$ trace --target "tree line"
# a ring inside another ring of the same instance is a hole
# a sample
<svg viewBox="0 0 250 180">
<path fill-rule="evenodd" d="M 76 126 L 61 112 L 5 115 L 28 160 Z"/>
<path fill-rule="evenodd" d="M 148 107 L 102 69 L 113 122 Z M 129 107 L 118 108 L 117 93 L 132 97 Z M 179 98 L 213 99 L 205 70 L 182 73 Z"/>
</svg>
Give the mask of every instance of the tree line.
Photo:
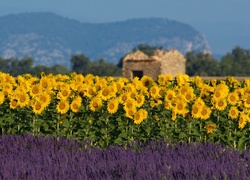
<svg viewBox="0 0 250 180">
<path fill-rule="evenodd" d="M 34 65 L 34 60 L 30 57 L 25 57 L 21 59 L 14 58 L 6 59 L 0 57 L 0 72 L 3 72 L 8 73 L 13 76 L 16 76 L 24 74 L 30 74 L 34 76 L 39 76 L 43 72 L 46 74 L 68 74 L 72 72 L 80 73 L 85 75 L 88 74 L 93 74 L 99 76 L 121 76 L 121 68 L 119 68 L 113 63 L 105 62 L 105 60 L 101 58 L 97 61 L 91 61 L 89 58 L 82 54 L 76 54 L 71 57 L 70 61 L 71 65 L 70 69 L 66 66 L 58 64 L 56 64 L 52 67 L 48 67 L 43 65 Z"/>
<path fill-rule="evenodd" d="M 107 62 L 102 58 L 97 61 L 93 61 L 91 60 L 83 54 L 76 54 L 71 57 L 70 61 L 71 65 L 70 69 L 67 67 L 59 64 L 49 67 L 42 65 L 34 65 L 34 60 L 30 57 L 25 57 L 21 59 L 14 58 L 6 59 L 0 57 L 0 71 L 8 73 L 15 76 L 28 73 L 35 76 L 39 76 L 43 72 L 47 74 L 67 74 L 73 72 L 80 73 L 84 75 L 89 74 L 100 76 L 122 76 L 122 62 L 123 56 L 117 64 Z M 250 76 L 250 50 L 244 49 L 238 46 L 230 52 L 225 55 L 219 60 L 215 59 L 211 54 L 195 51 L 185 53 L 186 63 L 186 73 L 190 76 Z M 132 50 L 133 51 L 140 50 L 146 54 L 150 56 L 155 49 L 162 49 L 162 47 L 152 46 L 141 44 Z"/>
</svg>

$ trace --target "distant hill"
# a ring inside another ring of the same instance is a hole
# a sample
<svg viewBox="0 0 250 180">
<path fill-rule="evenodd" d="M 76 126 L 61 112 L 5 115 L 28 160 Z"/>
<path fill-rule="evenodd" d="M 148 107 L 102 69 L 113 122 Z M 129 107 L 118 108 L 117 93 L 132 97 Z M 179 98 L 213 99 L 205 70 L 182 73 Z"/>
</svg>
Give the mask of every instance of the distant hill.
<svg viewBox="0 0 250 180">
<path fill-rule="evenodd" d="M 33 58 L 36 64 L 51 66 L 57 63 L 70 67 L 70 59 L 72 55 L 81 53 L 93 60 L 97 60 L 103 58 L 108 62 L 113 62 L 116 64 L 125 54 L 129 52 L 139 44 L 145 44 L 155 46 L 161 46 L 165 49 L 176 48 L 184 54 L 188 51 L 194 50 L 201 51 L 209 51 L 209 45 L 203 34 L 199 32 L 189 25 L 176 21 L 160 18 L 152 18 L 132 19 L 120 22 L 102 23 L 85 23 L 70 19 L 52 13 L 42 12 L 40 13 L 25 13 L 9 15 L 0 17 L 0 56 L 7 58 L 13 57 L 20 58 L 25 56 L 29 56 Z"/>
</svg>

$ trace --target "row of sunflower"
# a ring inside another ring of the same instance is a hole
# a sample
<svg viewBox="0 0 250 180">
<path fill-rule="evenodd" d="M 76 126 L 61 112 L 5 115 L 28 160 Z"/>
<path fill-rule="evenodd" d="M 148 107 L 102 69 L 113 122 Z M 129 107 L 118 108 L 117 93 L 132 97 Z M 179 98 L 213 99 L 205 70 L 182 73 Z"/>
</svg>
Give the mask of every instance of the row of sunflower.
<svg viewBox="0 0 250 180">
<path fill-rule="evenodd" d="M 75 137 L 79 139 L 90 140 L 92 144 L 103 146 L 116 143 L 123 144 L 137 140 L 147 140 L 164 138 L 170 141 L 201 141 L 222 142 L 233 147 L 248 148 L 250 144 L 248 139 L 250 131 L 249 127 L 250 117 L 250 80 L 246 80 L 242 82 L 237 81 L 234 77 L 229 77 L 225 80 L 215 80 L 208 81 L 202 80 L 199 76 L 191 78 L 185 74 L 179 74 L 174 78 L 170 75 L 161 75 L 155 80 L 148 76 L 144 76 L 140 79 L 136 78 L 129 80 L 125 78 L 101 77 L 95 76 L 91 74 L 84 76 L 80 74 L 72 73 L 68 75 L 48 75 L 42 74 L 39 78 L 26 74 L 15 78 L 6 73 L 0 73 L 0 118 L 1 134 L 10 133 L 16 133 L 51 134 L 57 136 Z"/>
</svg>

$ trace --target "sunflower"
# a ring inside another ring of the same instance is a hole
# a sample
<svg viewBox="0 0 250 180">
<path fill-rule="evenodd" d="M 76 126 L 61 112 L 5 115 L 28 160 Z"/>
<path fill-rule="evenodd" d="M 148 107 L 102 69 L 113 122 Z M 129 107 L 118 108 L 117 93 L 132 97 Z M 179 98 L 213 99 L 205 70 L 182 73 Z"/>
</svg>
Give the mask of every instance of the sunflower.
<svg viewBox="0 0 250 180">
<path fill-rule="evenodd" d="M 115 99 L 112 99 L 108 102 L 107 107 L 108 112 L 111 114 L 113 114 L 117 112 L 119 106 L 119 102 L 117 98 L 113 98 Z"/>
<path fill-rule="evenodd" d="M 26 93 L 21 93 L 18 98 L 18 104 L 20 107 L 24 107 L 28 105 L 30 100 L 29 97 L 30 96 Z"/>
<path fill-rule="evenodd" d="M 111 98 L 111 89 L 107 86 L 104 87 L 100 90 L 98 94 L 99 94 L 100 98 L 103 100 L 107 100 Z"/>
<path fill-rule="evenodd" d="M 184 96 L 186 101 L 187 102 L 188 102 L 192 101 L 195 97 L 195 95 L 192 90 L 188 90 L 185 94 Z"/>
<path fill-rule="evenodd" d="M 177 113 L 175 109 L 172 109 L 172 115 L 171 119 L 174 121 L 175 121 L 177 117 Z"/>
<path fill-rule="evenodd" d="M 165 84 L 165 75 L 162 74 L 158 75 L 157 80 L 157 82 L 160 84 L 158 85 L 164 86 Z"/>
<path fill-rule="evenodd" d="M 247 115 L 247 121 L 250 122 L 250 111 L 247 111 L 246 117 Z"/>
<path fill-rule="evenodd" d="M 71 110 L 73 110 L 71 111 L 75 113 L 79 111 L 81 107 L 81 104 L 82 100 L 80 96 L 78 96 L 71 102 L 70 107 Z"/>
<path fill-rule="evenodd" d="M 71 91 L 70 86 L 67 85 L 61 88 L 60 89 L 57 95 L 57 98 L 61 100 L 65 100 L 69 98 L 68 97 L 71 95 Z"/>
<path fill-rule="evenodd" d="M 175 106 L 175 110 L 177 114 L 183 115 L 187 113 L 187 109 L 186 108 L 187 103 L 184 101 L 177 101 Z"/>
<path fill-rule="evenodd" d="M 240 115 L 238 123 L 238 127 L 241 129 L 243 129 L 245 126 L 247 122 L 247 117 L 244 113 L 240 113 Z"/>
<path fill-rule="evenodd" d="M 95 86 L 89 87 L 86 91 L 85 97 L 86 96 L 91 99 L 94 95 L 95 97 L 96 91 L 96 87 Z"/>
<path fill-rule="evenodd" d="M 226 99 L 217 99 L 219 100 L 214 100 L 213 102 L 214 106 L 217 110 L 221 111 L 225 110 L 226 106 L 227 108 L 227 103 Z"/>
<path fill-rule="evenodd" d="M 213 133 L 215 130 L 217 126 L 215 125 L 217 124 L 212 124 L 214 123 L 205 125 L 205 127 L 204 127 L 207 131 L 208 134 Z"/>
<path fill-rule="evenodd" d="M 77 84 L 79 83 L 83 83 L 84 79 L 84 76 L 81 74 L 76 74 L 73 79 L 75 80 Z"/>
<path fill-rule="evenodd" d="M 159 98 L 160 97 L 159 90 L 160 92 L 160 88 L 156 85 L 154 85 L 150 88 L 149 92 L 151 97 L 155 98 Z"/>
<path fill-rule="evenodd" d="M 150 88 L 152 85 L 154 81 L 150 76 L 146 76 L 146 75 L 142 77 L 141 80 L 143 86 L 147 88 Z"/>
<path fill-rule="evenodd" d="M 32 105 L 33 112 L 36 114 L 41 114 L 43 111 L 45 107 L 43 106 L 41 102 L 37 101 L 33 103 L 35 104 Z"/>
<path fill-rule="evenodd" d="M 125 109 L 125 116 L 131 119 L 133 119 L 134 114 L 136 113 L 136 109 L 134 106 L 133 108 Z"/>
<path fill-rule="evenodd" d="M 184 85 L 179 88 L 179 92 L 183 95 L 184 95 L 189 91 L 191 90 L 191 87 L 187 85 Z"/>
<path fill-rule="evenodd" d="M 134 85 L 135 84 L 130 83 L 125 86 L 124 87 L 125 91 L 130 92 L 136 91 L 136 89 Z"/>
<path fill-rule="evenodd" d="M 103 104 L 102 103 L 102 99 L 99 97 L 94 97 L 90 102 L 89 106 L 91 111 L 95 112 L 99 110 L 99 108 L 100 110 Z"/>
<path fill-rule="evenodd" d="M 208 119 L 209 118 L 211 113 L 211 109 L 209 107 L 205 106 L 204 105 L 201 109 L 200 114 L 200 118 L 204 120 Z"/>
<path fill-rule="evenodd" d="M 135 114 L 133 120 L 134 118 L 134 123 L 136 124 L 140 124 L 145 118 L 145 112 L 146 114 L 145 110 L 142 109 L 142 110 L 137 111 Z"/>
<path fill-rule="evenodd" d="M 40 94 L 37 98 L 38 101 L 41 102 L 44 107 L 46 107 L 50 104 L 51 100 L 51 95 L 48 93 L 44 92 Z"/>
<path fill-rule="evenodd" d="M 127 100 L 124 104 L 123 108 L 126 109 L 136 108 L 136 101 L 133 99 L 130 98 L 128 99 Z"/>
<path fill-rule="evenodd" d="M 157 77 L 157 81 L 160 86 L 165 86 L 165 87 L 169 86 L 172 82 L 173 78 L 172 75 L 168 74 L 163 75 L 165 74 L 161 74 Z"/>
<path fill-rule="evenodd" d="M 14 98 L 10 100 L 10 108 L 12 109 L 16 109 L 18 105 L 18 100 Z"/>
<path fill-rule="evenodd" d="M 236 105 L 239 100 L 239 97 L 237 93 L 236 92 L 233 92 L 229 93 L 227 98 L 227 102 L 232 105 Z"/>
<path fill-rule="evenodd" d="M 51 88 L 51 82 L 49 78 L 45 76 L 41 78 L 40 81 L 41 87 L 44 89 Z"/>
<path fill-rule="evenodd" d="M 216 86 L 214 91 L 213 98 L 216 99 L 222 99 L 227 97 L 229 92 L 229 89 L 227 85 L 223 84 L 220 84 Z"/>
<path fill-rule="evenodd" d="M 244 107 L 249 108 L 250 108 L 250 94 L 247 94 L 244 98 Z"/>
<path fill-rule="evenodd" d="M 119 100 L 121 104 L 125 104 L 125 103 L 129 98 L 129 93 L 125 92 L 124 92 L 119 96 Z"/>
<path fill-rule="evenodd" d="M 33 85 L 29 92 L 30 94 L 33 98 L 37 96 L 42 92 L 42 88 L 40 84 L 36 84 L 34 85 Z"/>
<path fill-rule="evenodd" d="M 171 101 L 176 95 L 175 91 L 173 90 L 168 90 L 166 93 L 165 97 L 165 101 Z"/>
<path fill-rule="evenodd" d="M 118 92 L 122 91 L 122 90 L 124 86 L 124 82 L 117 80 L 119 81 L 114 82 L 116 83 L 116 87 Z"/>
<path fill-rule="evenodd" d="M 144 104 L 145 100 L 145 96 L 141 94 L 138 94 L 136 97 L 136 106 L 139 107 L 140 107 Z"/>
<path fill-rule="evenodd" d="M 69 109 L 69 104 L 67 100 L 63 100 L 59 101 L 59 102 L 56 107 L 58 113 L 63 114 L 67 113 L 67 112 Z"/>
<path fill-rule="evenodd" d="M 237 107 L 233 106 L 231 107 L 230 108 L 228 113 L 228 117 L 232 119 L 234 119 L 238 118 L 239 113 L 239 109 L 238 111 Z"/>
<path fill-rule="evenodd" d="M 202 105 L 201 107 L 198 103 L 196 103 L 192 105 L 192 111 L 191 111 L 193 119 L 194 118 L 200 118 L 201 117 L 201 113 L 202 107 L 201 109 Z"/>
<path fill-rule="evenodd" d="M 0 105 L 4 103 L 5 99 L 5 95 L 1 90 L 0 92 Z"/>
</svg>

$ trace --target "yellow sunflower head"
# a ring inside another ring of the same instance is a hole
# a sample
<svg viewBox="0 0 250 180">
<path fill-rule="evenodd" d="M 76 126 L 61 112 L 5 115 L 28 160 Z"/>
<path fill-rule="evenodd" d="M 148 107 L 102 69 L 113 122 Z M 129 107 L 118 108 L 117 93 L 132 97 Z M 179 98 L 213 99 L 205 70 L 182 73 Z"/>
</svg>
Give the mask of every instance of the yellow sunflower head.
<svg viewBox="0 0 250 180">
<path fill-rule="evenodd" d="M 212 102 L 214 107 L 218 110 L 221 111 L 225 110 L 226 106 L 227 108 L 227 103 L 226 99 L 222 98 L 224 99 L 213 100 L 213 102 Z"/>
<path fill-rule="evenodd" d="M 130 98 L 129 94 L 130 93 L 124 92 L 119 96 L 119 100 L 121 104 L 125 104 L 126 101 Z"/>
<path fill-rule="evenodd" d="M 136 97 L 136 106 L 139 107 L 140 107 L 144 104 L 145 100 L 145 96 L 141 94 L 138 94 Z"/>
<path fill-rule="evenodd" d="M 4 103 L 5 99 L 5 95 L 1 90 L 0 92 L 0 105 Z"/>
<path fill-rule="evenodd" d="M 49 93 L 43 92 L 45 93 L 42 93 L 38 96 L 37 100 L 41 103 L 42 103 L 43 106 L 46 107 L 50 104 L 51 100 L 51 95 Z"/>
<path fill-rule="evenodd" d="M 212 123 L 210 124 L 205 125 L 205 127 L 204 127 L 207 131 L 208 134 L 210 134 L 214 132 L 217 126 L 215 125 L 217 124 Z"/>
<path fill-rule="evenodd" d="M 81 107 L 81 104 L 82 100 L 80 96 L 77 97 L 71 102 L 70 107 L 71 111 L 75 113 L 79 111 Z"/>
<path fill-rule="evenodd" d="M 109 86 L 106 86 L 104 87 L 100 90 L 98 94 L 99 94 L 100 98 L 103 100 L 107 100 L 111 98 L 111 90 Z"/>
<path fill-rule="evenodd" d="M 168 90 L 166 93 L 165 97 L 165 101 L 171 101 L 174 97 L 175 99 L 176 94 L 174 90 Z"/>
<path fill-rule="evenodd" d="M 136 101 L 134 99 L 128 98 L 126 102 L 124 104 L 124 109 L 129 109 L 137 107 L 136 106 Z"/>
<path fill-rule="evenodd" d="M 232 105 L 236 105 L 239 100 L 239 96 L 236 92 L 232 92 L 230 93 L 229 93 L 227 98 L 227 102 Z"/>
<path fill-rule="evenodd" d="M 185 101 L 179 100 L 181 101 L 177 101 L 175 106 L 175 110 L 177 114 L 183 115 L 187 113 L 187 108 L 186 110 L 187 103 Z"/>
<path fill-rule="evenodd" d="M 138 111 L 134 114 L 134 118 L 132 119 L 134 119 L 134 123 L 136 124 L 140 124 L 145 118 L 145 113 L 148 113 L 143 109 L 142 109 Z"/>
<path fill-rule="evenodd" d="M 193 119 L 194 118 L 200 118 L 201 116 L 201 111 L 203 106 L 201 106 L 198 104 L 193 104 L 192 107 L 192 111 L 191 111 Z"/>
<path fill-rule="evenodd" d="M 150 88 L 154 82 L 154 80 L 149 76 L 143 76 L 141 79 L 142 85 L 147 88 Z"/>
<path fill-rule="evenodd" d="M 19 96 L 18 100 L 18 104 L 20 107 L 24 107 L 28 105 L 30 100 L 29 95 L 26 93 L 21 93 Z"/>
<path fill-rule="evenodd" d="M 41 86 L 43 89 L 52 88 L 51 83 L 50 77 L 49 79 L 47 76 L 45 76 L 41 78 L 40 81 Z"/>
<path fill-rule="evenodd" d="M 133 119 L 134 116 L 136 112 L 137 112 L 135 107 L 132 108 L 126 109 L 125 110 L 125 116 L 131 119 Z"/>
<path fill-rule="evenodd" d="M 94 97 L 90 102 L 89 106 L 91 111 L 95 112 L 101 109 L 103 104 L 102 101 L 103 100 L 99 97 Z"/>
<path fill-rule="evenodd" d="M 111 114 L 113 114 L 117 112 L 119 106 L 119 102 L 117 98 L 113 98 L 115 99 L 112 99 L 108 102 L 107 107 L 108 112 Z"/>
<path fill-rule="evenodd" d="M 211 111 L 211 109 L 209 107 L 205 106 L 204 105 L 201 109 L 200 114 L 200 118 L 204 120 L 206 120 L 210 117 Z"/>
<path fill-rule="evenodd" d="M 16 109 L 18 105 L 18 100 L 14 98 L 10 100 L 10 108 L 12 109 Z"/>
<path fill-rule="evenodd" d="M 61 88 L 60 89 L 57 95 L 57 98 L 63 100 L 64 100 L 68 99 L 71 94 L 71 91 L 70 86 L 67 85 Z"/>
<path fill-rule="evenodd" d="M 246 94 L 248 95 L 244 96 L 243 100 L 244 98 L 244 107 L 249 108 L 250 108 L 250 94 Z"/>
<path fill-rule="evenodd" d="M 149 91 L 151 97 L 155 98 L 159 98 L 160 96 L 159 92 L 160 90 L 160 89 L 156 84 L 152 86 Z"/>
<path fill-rule="evenodd" d="M 42 88 L 40 84 L 36 84 L 34 85 L 33 85 L 29 92 L 32 97 L 34 98 L 39 95 L 42 91 Z"/>
<path fill-rule="evenodd" d="M 245 126 L 247 122 L 247 116 L 242 112 L 241 112 L 239 117 L 238 126 L 240 129 L 243 129 Z"/>
<path fill-rule="evenodd" d="M 231 106 L 233 107 L 230 107 L 228 114 L 228 116 L 229 118 L 234 119 L 238 118 L 239 112 L 238 108 L 235 106 Z"/>
<path fill-rule="evenodd" d="M 63 114 L 67 113 L 69 109 L 69 104 L 67 100 L 63 100 L 59 101 L 59 102 L 56 107 L 58 113 Z"/>
<path fill-rule="evenodd" d="M 43 106 L 41 102 L 37 101 L 33 103 L 35 104 L 32 105 L 33 112 L 36 114 L 41 114 L 43 111 L 45 107 Z"/>
</svg>

